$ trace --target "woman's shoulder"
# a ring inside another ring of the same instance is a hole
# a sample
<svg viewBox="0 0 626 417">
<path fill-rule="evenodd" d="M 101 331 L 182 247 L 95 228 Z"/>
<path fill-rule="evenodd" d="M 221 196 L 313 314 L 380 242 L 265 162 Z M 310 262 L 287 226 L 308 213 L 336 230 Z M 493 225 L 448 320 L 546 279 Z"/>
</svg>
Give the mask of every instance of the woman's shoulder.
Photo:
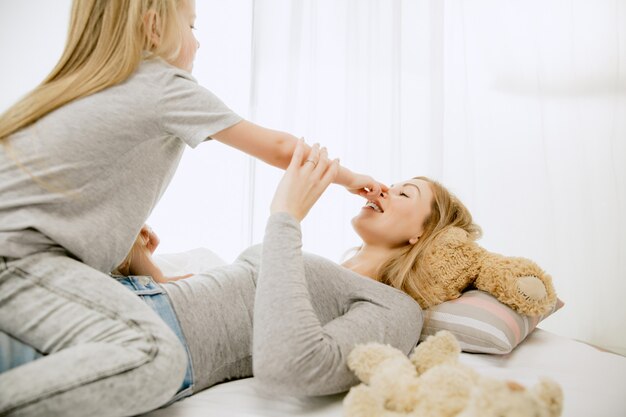
<svg viewBox="0 0 626 417">
<path fill-rule="evenodd" d="M 235 259 L 234 263 L 244 263 L 252 266 L 253 267 L 258 267 L 260 264 L 262 252 L 262 244 L 257 244 L 252 246 L 251 246 L 240 253 L 236 259 Z"/>
<path fill-rule="evenodd" d="M 359 293 L 365 297 L 374 298 L 384 298 L 405 301 L 409 307 L 420 306 L 406 293 L 376 280 L 353 271 L 329 259 L 315 254 L 305 253 L 304 255 L 307 274 L 323 280 L 334 280 L 346 288 L 347 291 L 354 294 Z"/>
</svg>

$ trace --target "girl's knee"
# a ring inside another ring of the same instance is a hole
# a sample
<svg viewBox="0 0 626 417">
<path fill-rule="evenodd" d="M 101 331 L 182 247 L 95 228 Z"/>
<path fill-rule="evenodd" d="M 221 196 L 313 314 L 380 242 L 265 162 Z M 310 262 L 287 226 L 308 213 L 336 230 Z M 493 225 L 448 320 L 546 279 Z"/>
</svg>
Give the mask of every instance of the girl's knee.
<svg viewBox="0 0 626 417">
<path fill-rule="evenodd" d="M 184 379 L 188 363 L 188 358 L 185 349 L 176 336 L 168 330 L 167 335 L 161 335 L 154 340 L 153 350 L 150 355 L 150 360 L 139 366 L 135 372 L 131 373 L 135 375 L 136 380 L 130 383 L 143 391 L 145 396 L 144 400 L 148 410 L 156 408 L 164 404 L 172 398 L 180 388 Z M 136 391 L 134 395 L 138 400 Z"/>
<path fill-rule="evenodd" d="M 188 364 L 188 358 L 185 349 L 179 340 L 175 337 L 159 350 L 163 352 L 159 355 L 157 367 L 159 374 L 162 375 L 164 380 L 162 384 L 167 387 L 169 391 L 172 391 L 172 395 L 175 394 L 182 384 Z M 172 396 L 165 398 L 168 400 Z"/>
</svg>

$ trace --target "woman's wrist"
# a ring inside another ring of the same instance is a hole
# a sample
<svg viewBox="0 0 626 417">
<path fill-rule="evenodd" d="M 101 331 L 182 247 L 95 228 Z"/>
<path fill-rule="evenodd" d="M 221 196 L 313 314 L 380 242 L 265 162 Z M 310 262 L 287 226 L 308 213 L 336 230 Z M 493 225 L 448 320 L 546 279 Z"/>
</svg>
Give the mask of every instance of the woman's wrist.
<svg viewBox="0 0 626 417">
<path fill-rule="evenodd" d="M 165 278 L 162 272 L 153 260 L 150 251 L 146 246 L 133 246 L 129 270 L 129 275 L 144 275 L 151 276 L 156 282 L 164 282 Z"/>
<path fill-rule="evenodd" d="M 299 223 L 301 222 L 304 217 L 304 215 L 297 210 L 293 208 L 285 206 L 275 206 L 277 207 L 272 206 L 270 210 L 270 218 L 282 218 L 280 217 L 290 218 Z"/>
</svg>

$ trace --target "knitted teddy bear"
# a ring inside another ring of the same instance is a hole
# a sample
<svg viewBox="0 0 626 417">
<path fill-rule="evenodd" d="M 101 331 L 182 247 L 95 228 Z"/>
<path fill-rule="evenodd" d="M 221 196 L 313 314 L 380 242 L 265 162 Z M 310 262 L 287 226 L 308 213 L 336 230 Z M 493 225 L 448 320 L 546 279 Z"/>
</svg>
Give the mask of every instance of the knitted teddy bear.
<svg viewBox="0 0 626 417">
<path fill-rule="evenodd" d="M 435 237 L 429 250 L 425 253 L 420 265 L 429 281 L 428 288 L 434 288 L 436 293 L 431 295 L 429 300 L 417 299 L 424 310 L 433 305 L 460 297 L 463 290 L 472 285 L 478 289 L 489 293 L 505 304 L 521 314 L 534 316 L 548 313 L 556 302 L 556 296 L 550 276 L 532 261 L 524 258 L 507 257 L 487 251 L 474 242 L 463 229 L 452 227 Z"/>
<path fill-rule="evenodd" d="M 441 331 L 416 347 L 410 358 L 391 346 L 372 343 L 355 347 L 348 357 L 348 365 L 363 383 L 351 389 L 343 401 L 344 417 L 522 417 L 557 417 L 561 415 L 563 400 L 561 386 L 545 378 L 530 390 L 516 383 L 498 380 L 482 376 L 469 367 L 458 362 L 460 348 L 452 333 Z"/>
</svg>

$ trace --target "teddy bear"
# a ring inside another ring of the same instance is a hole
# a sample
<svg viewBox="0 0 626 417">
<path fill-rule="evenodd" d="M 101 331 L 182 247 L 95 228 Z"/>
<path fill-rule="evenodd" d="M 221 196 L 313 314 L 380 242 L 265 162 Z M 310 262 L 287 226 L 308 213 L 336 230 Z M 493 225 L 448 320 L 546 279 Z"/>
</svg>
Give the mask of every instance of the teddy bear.
<svg viewBox="0 0 626 417">
<path fill-rule="evenodd" d="M 487 251 L 470 238 L 465 230 L 451 226 L 434 238 L 432 243 L 421 259 L 420 266 L 428 282 L 427 288 L 433 288 L 427 300 L 418 296 L 418 303 L 425 309 L 439 303 L 457 298 L 470 286 L 489 293 L 522 315 L 536 316 L 548 313 L 556 303 L 556 295 L 550 276 L 531 260 L 518 257 L 508 257 Z"/>
<path fill-rule="evenodd" d="M 527 389 L 518 383 L 498 380 L 480 375 L 472 368 L 459 362 L 460 347 L 453 335 L 446 331 L 440 331 L 417 346 L 409 358 L 400 351 L 390 346 L 373 343 L 356 346 L 347 358 L 348 366 L 363 383 L 351 389 L 343 400 L 344 417 L 527 417 L 559 417 L 562 411 L 563 395 L 560 386 L 550 379 L 544 379 L 531 389 Z"/>
</svg>

